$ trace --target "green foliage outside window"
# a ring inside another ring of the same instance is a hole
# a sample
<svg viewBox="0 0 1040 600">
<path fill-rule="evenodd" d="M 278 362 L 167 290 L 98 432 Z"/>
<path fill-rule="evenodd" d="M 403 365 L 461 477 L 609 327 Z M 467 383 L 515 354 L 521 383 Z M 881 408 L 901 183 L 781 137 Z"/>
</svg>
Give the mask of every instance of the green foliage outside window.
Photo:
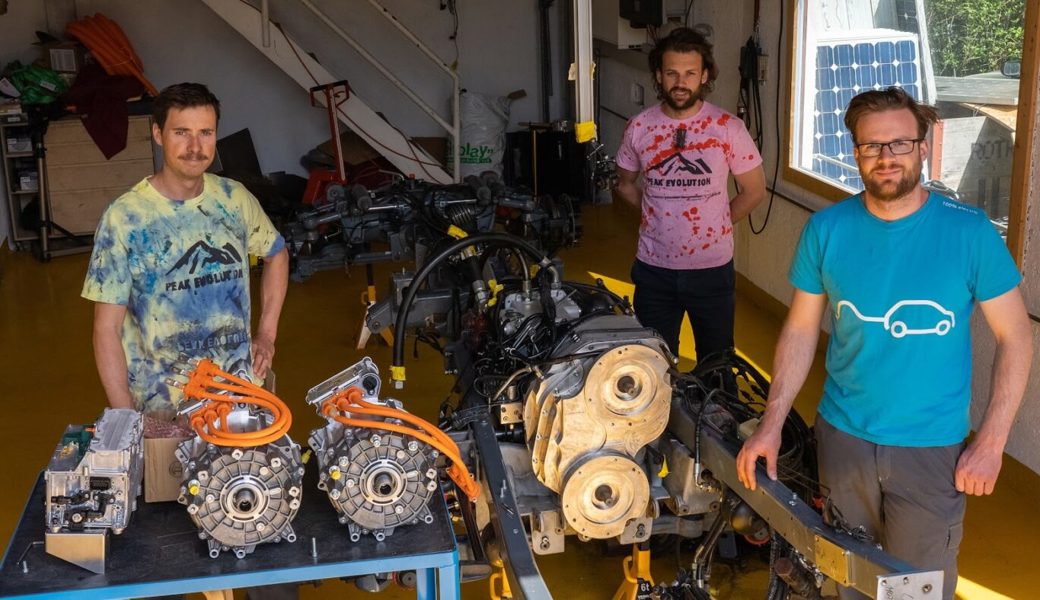
<svg viewBox="0 0 1040 600">
<path fill-rule="evenodd" d="M 1025 0 L 925 0 L 929 39 L 932 52 L 933 67 L 936 75 L 947 76 L 962 76 L 999 70 L 1003 60 L 1020 57 L 1024 35 Z"/>
</svg>

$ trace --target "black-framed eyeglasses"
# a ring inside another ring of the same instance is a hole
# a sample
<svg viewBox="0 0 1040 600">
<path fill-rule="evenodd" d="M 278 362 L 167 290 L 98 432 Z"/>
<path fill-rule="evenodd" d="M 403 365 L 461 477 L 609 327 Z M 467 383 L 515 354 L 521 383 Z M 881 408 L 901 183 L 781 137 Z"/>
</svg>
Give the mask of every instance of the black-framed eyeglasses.
<svg viewBox="0 0 1040 600">
<path fill-rule="evenodd" d="M 902 140 L 896 140 L 886 143 L 871 143 L 857 144 L 856 148 L 859 154 L 864 157 L 876 157 L 881 155 L 886 146 L 893 155 L 903 155 L 908 154 L 913 151 L 916 145 L 925 140 L 921 137 L 920 139 Z"/>
</svg>

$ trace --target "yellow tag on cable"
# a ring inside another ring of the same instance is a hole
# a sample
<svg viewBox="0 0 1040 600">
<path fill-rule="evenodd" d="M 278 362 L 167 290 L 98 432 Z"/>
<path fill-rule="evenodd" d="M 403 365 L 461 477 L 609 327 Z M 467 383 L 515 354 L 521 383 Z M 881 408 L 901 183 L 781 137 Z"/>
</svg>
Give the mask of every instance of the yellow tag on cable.
<svg viewBox="0 0 1040 600">
<path fill-rule="evenodd" d="M 663 459 L 662 466 L 658 474 L 659 477 L 662 478 L 666 477 L 669 473 L 669 471 L 667 463 L 667 459 Z"/>
<path fill-rule="evenodd" d="M 584 143 L 596 138 L 596 125 L 594 121 L 586 121 L 586 122 L 575 123 L 575 132 L 577 143 Z"/>
<path fill-rule="evenodd" d="M 458 239 L 462 239 L 468 236 L 467 232 L 460 228 L 455 225 L 450 225 L 447 232 L 451 237 Z"/>
<path fill-rule="evenodd" d="M 391 374 L 391 379 L 397 381 L 405 381 L 405 366 L 390 366 Z"/>
</svg>

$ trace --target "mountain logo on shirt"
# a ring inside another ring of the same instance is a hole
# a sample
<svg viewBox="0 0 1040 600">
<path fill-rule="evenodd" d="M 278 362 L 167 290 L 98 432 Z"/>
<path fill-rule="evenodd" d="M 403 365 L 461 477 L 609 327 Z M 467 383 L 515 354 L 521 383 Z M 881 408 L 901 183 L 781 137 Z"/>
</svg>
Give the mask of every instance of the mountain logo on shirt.
<svg viewBox="0 0 1040 600">
<path fill-rule="evenodd" d="M 711 174 L 712 170 L 704 160 L 699 158 L 693 161 L 686 159 L 679 150 L 666 158 L 655 164 L 650 166 L 648 170 L 654 170 L 659 171 L 662 176 L 671 176 L 683 172 L 695 175 L 700 175 Z"/>
<path fill-rule="evenodd" d="M 188 274 L 194 274 L 199 267 L 211 264 L 236 265 L 241 263 L 242 259 L 240 255 L 231 243 L 227 243 L 221 248 L 216 248 L 200 240 L 189 248 L 167 273 L 168 275 L 187 266 L 189 267 Z"/>
</svg>

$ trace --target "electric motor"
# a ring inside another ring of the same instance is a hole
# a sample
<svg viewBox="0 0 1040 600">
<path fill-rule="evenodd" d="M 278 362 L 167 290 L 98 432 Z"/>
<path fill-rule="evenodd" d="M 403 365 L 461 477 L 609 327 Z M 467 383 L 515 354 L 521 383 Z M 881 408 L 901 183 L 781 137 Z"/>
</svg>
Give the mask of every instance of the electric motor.
<svg viewBox="0 0 1040 600">
<path fill-rule="evenodd" d="M 199 528 L 199 537 L 207 541 L 210 557 L 217 558 L 222 551 L 231 551 L 240 558 L 253 551 L 258 544 L 283 541 L 293 542 L 297 539 L 291 525 L 302 500 L 304 469 L 298 445 L 285 435 L 275 442 L 255 447 L 224 447 L 208 443 L 199 436 L 179 444 L 176 455 L 184 467 L 185 478 L 178 501 L 186 506 L 191 519 Z M 239 431 L 256 431 L 265 416 L 242 406 L 229 414 L 228 421 L 239 425 L 232 428 Z"/>
<path fill-rule="evenodd" d="M 307 402 L 316 406 L 329 423 L 324 427 L 313 431 L 308 439 L 320 467 L 318 488 L 325 491 L 341 522 L 347 525 L 351 541 L 359 541 L 362 535 L 371 535 L 380 542 L 401 526 L 434 522 L 429 506 L 438 488 L 438 473 L 435 462 L 440 454 L 434 447 L 400 431 L 408 423 L 400 418 L 370 414 L 350 414 L 349 418 L 336 418 L 336 413 L 325 408 L 337 395 L 352 388 L 357 390 L 364 402 L 394 414 L 404 413 L 402 403 L 393 399 L 379 400 L 380 377 L 374 363 L 368 357 L 315 387 L 307 394 Z"/>
<path fill-rule="evenodd" d="M 187 416 L 196 436 L 181 443 L 174 454 L 183 466 L 185 476 L 178 499 L 199 529 L 199 537 L 207 542 L 210 557 L 216 558 L 224 551 L 232 551 L 239 559 L 251 553 L 258 544 L 283 541 L 294 542 L 297 537 L 291 525 L 302 500 L 304 468 L 299 447 L 288 435 L 292 416 L 286 405 L 270 391 L 220 369 L 208 359 L 192 359 L 188 366 L 175 368 L 175 373 L 187 376 L 187 382 L 168 378 L 167 384 L 182 388 L 185 405 L 178 413 Z"/>
</svg>

